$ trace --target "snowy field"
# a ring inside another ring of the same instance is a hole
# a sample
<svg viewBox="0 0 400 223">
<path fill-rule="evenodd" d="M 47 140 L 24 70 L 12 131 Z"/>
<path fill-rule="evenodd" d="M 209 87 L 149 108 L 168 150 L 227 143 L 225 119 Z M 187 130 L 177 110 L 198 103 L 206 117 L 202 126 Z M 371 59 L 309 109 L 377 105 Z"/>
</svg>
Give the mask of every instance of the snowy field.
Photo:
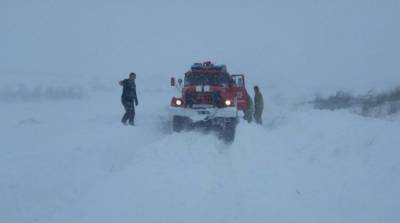
<svg viewBox="0 0 400 223">
<path fill-rule="evenodd" d="M 93 81 L 86 75 L 61 79 L 44 76 L 37 83 L 33 77 L 24 83 L 7 75 L 0 92 L 2 143 L 0 161 L 0 222 L 205 222 L 396 222 L 400 217 L 398 211 L 400 204 L 400 178 L 399 143 L 400 119 L 394 116 L 379 119 L 362 117 L 345 110 L 334 111 L 316 110 L 309 105 L 300 103 L 312 99 L 304 95 L 282 94 L 277 86 L 268 88 L 269 83 L 260 80 L 266 103 L 265 122 L 263 126 L 241 122 L 238 127 L 236 140 L 228 147 L 211 134 L 207 135 L 197 132 L 171 133 L 166 125 L 168 117 L 168 103 L 173 92 L 167 78 L 138 77 L 139 106 L 137 110 L 137 124 L 134 128 L 121 125 L 120 88 L 115 81 L 100 79 Z M 49 88 L 58 93 L 58 99 L 45 95 Z"/>
<path fill-rule="evenodd" d="M 383 106 L 370 110 L 376 115 L 362 116 L 351 108 L 331 111 L 315 109 L 311 102 L 344 92 L 357 96 L 386 92 L 400 85 L 400 0 L 304 0 L 300 1 L 264 0 L 224 0 L 114 1 L 80 0 L 56 1 L 0 0 L 0 223 L 249 223 L 400 223 L 400 114 L 376 113 Z M 225 145 L 213 135 L 197 132 L 171 133 L 168 123 L 168 106 L 174 92 L 169 85 L 171 76 L 181 77 L 191 64 L 208 60 L 226 65 L 231 73 L 245 73 L 248 92 L 253 95 L 252 87 L 259 84 L 265 103 L 262 126 L 240 122 L 233 145 Z M 121 89 L 118 82 L 130 72 L 136 72 L 139 102 L 135 127 L 123 126 L 120 122 L 123 111 L 120 101 Z"/>
</svg>

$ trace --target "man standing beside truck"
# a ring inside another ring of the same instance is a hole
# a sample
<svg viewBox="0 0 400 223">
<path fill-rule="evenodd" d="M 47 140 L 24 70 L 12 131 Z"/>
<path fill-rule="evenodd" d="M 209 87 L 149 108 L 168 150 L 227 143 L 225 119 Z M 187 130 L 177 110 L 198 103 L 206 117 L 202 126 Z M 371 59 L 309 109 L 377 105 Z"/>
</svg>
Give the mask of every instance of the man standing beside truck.
<svg viewBox="0 0 400 223">
<path fill-rule="evenodd" d="M 260 91 L 258 86 L 254 86 L 254 90 L 255 94 L 254 99 L 255 110 L 254 111 L 254 118 L 256 123 L 261 125 L 262 123 L 262 115 L 264 106 L 263 97 Z"/>
<path fill-rule="evenodd" d="M 253 101 L 250 95 L 248 95 L 247 105 L 247 109 L 244 112 L 244 119 L 248 121 L 248 123 L 251 123 L 253 119 L 254 111 L 254 106 Z"/>
<path fill-rule="evenodd" d="M 136 78 L 136 74 L 134 73 L 130 73 L 128 79 L 124 79 L 118 83 L 123 87 L 122 97 L 121 95 L 121 101 L 125 109 L 125 113 L 121 121 L 124 125 L 128 124 L 133 126 L 134 124 L 135 112 L 135 105 L 138 106 L 138 101 L 137 97 L 135 80 Z"/>
</svg>

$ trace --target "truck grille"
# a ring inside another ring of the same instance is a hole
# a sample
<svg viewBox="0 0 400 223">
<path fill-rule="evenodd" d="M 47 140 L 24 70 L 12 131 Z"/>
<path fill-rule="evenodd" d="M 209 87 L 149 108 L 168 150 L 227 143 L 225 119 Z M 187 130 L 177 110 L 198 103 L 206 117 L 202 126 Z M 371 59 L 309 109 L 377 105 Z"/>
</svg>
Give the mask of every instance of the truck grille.
<svg viewBox="0 0 400 223">
<path fill-rule="evenodd" d="M 195 104 L 203 104 L 214 105 L 218 107 L 221 105 L 221 99 L 220 94 L 216 92 L 208 93 L 199 93 L 195 92 L 197 93 L 189 93 L 185 95 L 185 100 L 187 105 L 190 107 Z"/>
</svg>

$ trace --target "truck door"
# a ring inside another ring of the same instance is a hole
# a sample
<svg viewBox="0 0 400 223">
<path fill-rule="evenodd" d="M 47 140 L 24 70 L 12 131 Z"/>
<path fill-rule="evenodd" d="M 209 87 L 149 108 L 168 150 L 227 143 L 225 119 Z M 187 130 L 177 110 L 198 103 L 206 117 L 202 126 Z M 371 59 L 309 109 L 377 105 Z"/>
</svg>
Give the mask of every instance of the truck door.
<svg viewBox="0 0 400 223">
<path fill-rule="evenodd" d="M 238 109 L 244 111 L 247 109 L 247 105 L 248 95 L 247 91 L 245 87 L 245 82 L 244 75 L 242 74 L 233 74 L 235 75 L 231 75 L 232 81 L 232 85 L 233 91 L 236 97 L 237 97 Z"/>
</svg>

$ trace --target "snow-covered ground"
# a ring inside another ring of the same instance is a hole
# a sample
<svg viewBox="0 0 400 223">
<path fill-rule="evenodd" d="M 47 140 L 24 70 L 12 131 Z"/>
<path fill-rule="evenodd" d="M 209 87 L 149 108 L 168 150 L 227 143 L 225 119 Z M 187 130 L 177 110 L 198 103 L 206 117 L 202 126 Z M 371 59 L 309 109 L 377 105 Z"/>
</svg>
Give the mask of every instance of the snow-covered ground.
<svg viewBox="0 0 400 223">
<path fill-rule="evenodd" d="M 248 82 L 258 82 L 264 93 L 266 108 L 263 126 L 241 122 L 238 127 L 236 140 L 228 147 L 211 134 L 207 135 L 197 132 L 177 134 L 169 132 L 166 123 L 168 116 L 167 108 L 173 91 L 168 85 L 168 78 L 159 78 L 138 76 L 139 106 L 137 110 L 137 125 L 133 127 L 124 126 L 119 122 L 122 112 L 118 79 L 125 76 L 91 79 L 94 75 L 72 76 L 62 79 L 44 75 L 22 80 L 16 77 L 4 75 L 1 90 L 0 132 L 1 138 L 0 163 L 0 222 L 210 222 L 397 222 L 400 218 L 398 211 L 400 204 L 400 174 L 399 143 L 400 119 L 393 117 L 381 119 L 360 117 L 347 111 L 334 111 L 314 110 L 311 106 L 300 103 L 309 100 L 314 90 L 297 94 L 295 90 L 282 92 L 282 85 L 270 83 L 261 77 Z M 58 99 L 45 95 L 48 89 L 58 93 Z"/>
<path fill-rule="evenodd" d="M 71 223 L 130 222 L 147 223 L 244 222 L 365 223 L 400 223 L 400 116 L 362 117 L 349 110 L 318 110 L 308 103 L 318 96 L 324 98 L 341 91 L 364 96 L 372 88 L 377 92 L 384 92 L 400 85 L 400 28 L 400 0 L 339 0 L 335 1 L 227 0 L 112 1 L 84 0 L 52 1 L 0 0 L 0 223 Z M 250 94 L 254 85 L 259 85 L 265 100 L 264 126 L 244 123 L 239 124 L 235 141 L 228 147 L 213 135 L 196 132 L 173 134 L 168 129 L 168 107 L 173 90 L 168 86 L 170 76 L 181 76 L 192 63 L 208 60 L 227 65 L 230 72 L 246 74 L 246 83 Z M 139 100 L 135 127 L 123 126 L 120 121 L 123 111 L 120 101 L 121 90 L 117 82 L 133 71 L 137 73 Z"/>
</svg>

